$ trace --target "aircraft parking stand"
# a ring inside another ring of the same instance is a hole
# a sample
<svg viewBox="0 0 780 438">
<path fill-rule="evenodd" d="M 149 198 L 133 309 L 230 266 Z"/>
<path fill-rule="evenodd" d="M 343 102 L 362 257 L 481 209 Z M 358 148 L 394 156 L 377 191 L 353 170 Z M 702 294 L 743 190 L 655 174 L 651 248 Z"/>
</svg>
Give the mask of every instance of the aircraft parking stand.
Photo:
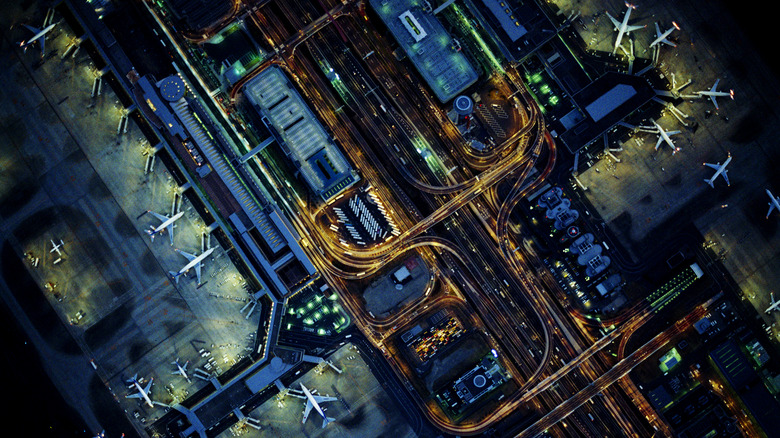
<svg viewBox="0 0 780 438">
<path fill-rule="evenodd" d="M 605 221 L 606 225 L 631 254 L 633 259 L 640 262 L 654 251 L 645 239 L 651 233 L 659 242 L 667 231 L 671 234 L 692 223 L 704 237 L 704 244 L 715 259 L 719 259 L 739 287 L 745 300 L 749 300 L 768 325 L 776 323 L 780 314 L 766 315 L 763 310 L 769 305 L 769 293 L 777 282 L 780 263 L 777 252 L 780 226 L 778 214 L 765 220 L 768 200 L 765 188 L 780 192 L 780 182 L 775 169 L 778 158 L 777 139 L 780 134 L 779 115 L 775 97 L 780 94 L 777 79 L 749 43 L 742 40 L 741 32 L 728 13 L 715 7 L 702 8 L 694 3 L 643 1 L 631 15 L 630 24 L 647 24 L 647 28 L 633 33 L 636 55 L 646 57 L 652 54 L 643 52 L 655 35 L 653 21 L 665 29 L 674 19 L 682 28 L 675 33 L 677 48 L 661 45 L 658 68 L 668 79 L 673 76 L 678 85 L 691 81 L 680 93 L 685 96 L 710 88 L 720 77 L 719 90 L 735 89 L 735 100 L 719 96 L 717 112 L 709 98 L 684 98 L 675 107 L 685 115 L 686 126 L 666 109 L 658 123 L 666 129 L 683 131 L 673 140 L 683 149 L 674 155 L 666 145 L 654 151 L 655 135 L 639 134 L 622 145 L 623 151 L 615 153 L 620 162 L 604 156 L 578 176 L 587 191 L 582 194 Z M 590 2 L 576 7 L 582 10 L 582 23 L 574 26 L 590 47 L 599 51 L 610 51 L 616 36 L 600 2 Z M 715 172 L 701 163 L 723 163 L 730 151 L 733 159 L 728 168 L 731 186 L 719 177 L 711 188 L 703 181 Z M 565 14 L 573 9 L 570 1 L 558 1 Z M 611 14 L 623 9 L 622 4 L 614 3 Z M 774 335 L 780 336 L 775 328 L 770 328 Z"/>
<path fill-rule="evenodd" d="M 37 46 L 23 53 L 8 42 L 20 35 L 22 28 L 9 29 L 11 23 L 40 15 L 31 8 L 22 14 L 12 5 L 4 5 L 1 23 L 6 41 L 0 52 L 7 65 L 0 74 L 0 151 L 5 159 L 0 168 L 6 177 L 0 180 L 0 201 L 21 190 L 23 200 L 3 203 L 0 226 L 15 238 L 9 240 L 18 254 L 29 253 L 38 258 L 37 266 L 25 260 L 28 270 L 85 353 L 83 360 L 86 372 L 62 383 L 72 395 L 87 389 L 86 381 L 95 371 L 127 412 L 139 411 L 138 419 L 149 424 L 168 410 L 162 405 L 153 409 L 125 396 L 131 393 L 124 381 L 137 373 L 139 378 L 154 379 L 151 400 L 168 405 L 205 386 L 205 382 L 191 375 L 198 368 L 213 374 L 227 369 L 253 348 L 260 312 L 256 310 L 249 318 L 239 312 L 249 299 L 240 276 L 213 235 L 209 244 L 217 249 L 203 263 L 201 288 L 196 283 L 193 270 L 173 284 L 167 271 L 177 271 L 188 262 L 174 248 L 199 255 L 206 225 L 184 195 L 180 207 L 185 213 L 176 223 L 173 248 L 166 231 L 151 241 L 145 230 L 161 223 L 145 210 L 169 215 L 176 186 L 159 158 L 150 172 L 145 172 L 147 143 L 131 116 L 126 132 L 116 133 L 119 120 L 127 114 L 106 81 L 99 96 L 90 96 L 96 72 L 85 50 L 74 57 L 52 56 L 35 69 Z M 64 21 L 47 38 L 46 49 L 64 53 L 73 37 Z M 190 382 L 172 373 L 177 358 L 183 363 L 189 360 Z M 64 242 L 60 261 L 55 266 L 50 239 Z M 80 402 L 85 411 L 90 409 L 87 401 Z M 75 371 L 64 367 L 63 374 Z M 88 364 L 93 358 L 96 370 Z"/>
<path fill-rule="evenodd" d="M 325 395 L 337 397 L 337 401 L 325 402 L 320 406 L 326 409 L 325 414 L 337 420 L 321 429 L 322 419 L 313 408 L 306 423 L 301 424 L 305 400 L 288 395 L 284 398 L 278 395 L 273 397 L 248 414 L 250 418 L 259 419 L 260 430 L 245 426 L 242 430 L 245 437 L 258 437 L 291 438 L 303 436 L 312 437 L 392 436 L 400 438 L 410 438 L 415 436 L 409 425 L 397 410 L 386 408 L 393 405 L 382 385 L 371 372 L 364 356 L 353 344 L 347 343 L 336 351 L 328 358 L 343 373 L 338 373 L 329 367 L 324 367 L 321 375 L 316 372 L 316 367 L 293 382 L 288 388 L 300 390 L 300 382 L 310 390 L 316 390 L 318 395 Z M 229 429 L 219 436 L 225 438 L 233 436 Z"/>
</svg>

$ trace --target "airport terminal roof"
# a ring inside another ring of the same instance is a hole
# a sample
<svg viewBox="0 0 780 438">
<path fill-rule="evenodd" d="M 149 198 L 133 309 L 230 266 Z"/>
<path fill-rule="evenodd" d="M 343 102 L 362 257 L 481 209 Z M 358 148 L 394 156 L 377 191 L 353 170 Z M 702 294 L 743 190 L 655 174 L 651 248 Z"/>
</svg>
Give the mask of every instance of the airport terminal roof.
<svg viewBox="0 0 780 438">
<path fill-rule="evenodd" d="M 215 25 L 232 10 L 233 2 L 226 0 L 166 0 L 165 2 L 170 12 L 188 28 L 193 31 L 203 31 Z"/>
<path fill-rule="evenodd" d="M 510 40 L 514 42 L 527 33 L 527 31 L 523 25 L 519 22 L 519 17 L 514 13 L 513 6 L 504 0 L 482 0 L 483 3 L 497 19 L 500 26 Z"/>
<path fill-rule="evenodd" d="M 601 136 L 620 121 L 654 97 L 655 93 L 647 80 L 636 76 L 621 73 L 609 72 L 602 76 L 573 96 L 579 107 L 583 109 L 579 117 L 569 119 L 577 121 L 568 130 L 559 136 L 570 152 L 575 153 Z"/>
<path fill-rule="evenodd" d="M 452 39 L 438 20 L 431 12 L 423 11 L 421 0 L 370 0 L 370 3 L 398 42 L 403 48 L 407 55 L 441 102 L 447 102 L 478 80 L 478 75 L 463 53 L 456 51 L 453 47 Z"/>
<path fill-rule="evenodd" d="M 245 87 L 246 96 L 266 117 L 276 133 L 281 139 L 280 143 L 284 151 L 300 170 L 310 187 L 320 195 L 324 200 L 328 200 L 356 181 L 358 177 L 349 163 L 280 68 L 274 66 L 267 69 L 248 82 Z"/>
<path fill-rule="evenodd" d="M 525 58 L 556 35 L 555 27 L 535 2 L 519 2 L 515 0 L 468 0 L 464 2 L 484 29 L 491 32 L 493 39 L 497 44 L 506 58 L 517 61 Z"/>
</svg>

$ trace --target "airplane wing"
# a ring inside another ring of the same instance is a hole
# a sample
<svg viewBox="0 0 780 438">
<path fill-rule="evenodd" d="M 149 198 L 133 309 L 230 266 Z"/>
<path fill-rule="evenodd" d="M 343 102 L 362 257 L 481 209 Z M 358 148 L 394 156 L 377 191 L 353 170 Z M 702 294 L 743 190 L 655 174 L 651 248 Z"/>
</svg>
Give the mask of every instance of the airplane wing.
<svg viewBox="0 0 780 438">
<path fill-rule="evenodd" d="M 676 134 L 680 134 L 681 132 L 680 130 L 677 130 L 673 131 L 666 131 L 667 136 L 676 135 Z"/>
<path fill-rule="evenodd" d="M 655 150 L 659 150 L 658 149 L 662 141 L 664 141 L 664 139 L 660 134 L 659 136 L 657 142 L 655 146 Z"/>
<path fill-rule="evenodd" d="M 190 261 L 194 260 L 196 257 L 195 255 L 188 253 L 178 249 L 175 250 Z"/>
<path fill-rule="evenodd" d="M 768 212 L 766 216 L 768 218 L 772 211 L 774 210 L 775 206 L 773 202 L 770 202 L 769 204 L 769 208 Z"/>
<path fill-rule="evenodd" d="M 22 25 L 25 27 L 33 33 L 33 35 L 36 35 L 41 32 L 41 29 L 36 28 L 32 26 L 25 24 Z"/>
<path fill-rule="evenodd" d="M 312 396 L 315 401 L 315 402 L 320 403 L 334 401 L 339 400 L 335 397 L 314 395 Z"/>
<path fill-rule="evenodd" d="M 656 33 L 656 37 L 659 38 L 662 34 L 659 27 L 658 22 L 654 22 Z M 658 41 L 657 39 L 656 41 Z"/>
<path fill-rule="evenodd" d="M 627 25 L 626 28 L 626 32 L 633 32 L 633 31 L 645 28 L 645 26 L 643 25 L 641 26 L 637 25 L 631 26 L 633 25 Z"/>
<path fill-rule="evenodd" d="M 730 182 L 728 176 L 728 171 L 726 170 L 724 170 L 721 174 L 723 177 L 726 183 L 730 186 Z"/>
<path fill-rule="evenodd" d="M 307 398 L 305 409 L 304 408 L 302 423 L 305 423 L 311 410 L 313 406 L 313 404 Z"/>
<path fill-rule="evenodd" d="M 708 163 L 702 163 L 706 166 L 716 170 L 720 168 L 720 163 L 716 164 Z"/>
<path fill-rule="evenodd" d="M 156 213 L 156 212 L 149 210 L 148 212 L 154 216 L 159 220 L 162 222 L 164 222 L 170 219 L 170 218 L 164 215 Z"/>
<path fill-rule="evenodd" d="M 42 58 L 45 54 L 45 42 L 46 38 L 45 35 L 43 36 L 41 36 L 38 40 L 40 44 L 41 52 L 41 53 Z"/>
<path fill-rule="evenodd" d="M 126 398 L 136 398 L 138 399 L 142 398 L 142 397 L 140 393 L 141 392 L 137 392 L 130 395 L 127 395 Z"/>
<path fill-rule="evenodd" d="M 613 17 L 607 11 L 606 13 L 608 17 L 615 27 L 616 29 L 620 27 L 621 25 L 621 23 Z"/>
<path fill-rule="evenodd" d="M 201 269 L 202 263 L 198 262 L 195 266 L 197 280 L 197 284 L 200 285 L 201 285 Z"/>
<path fill-rule="evenodd" d="M 721 79 L 717 78 L 713 86 L 710 90 L 710 91 L 715 92 L 719 83 L 719 80 Z"/>
<path fill-rule="evenodd" d="M 144 389 L 144 393 L 148 394 L 150 393 L 150 389 L 152 385 L 153 381 L 154 380 L 150 380 L 149 382 Z"/>
<path fill-rule="evenodd" d="M 710 98 L 712 102 L 716 109 L 716 110 L 719 109 L 716 99 L 716 97 L 712 95 L 710 95 Z"/>
</svg>

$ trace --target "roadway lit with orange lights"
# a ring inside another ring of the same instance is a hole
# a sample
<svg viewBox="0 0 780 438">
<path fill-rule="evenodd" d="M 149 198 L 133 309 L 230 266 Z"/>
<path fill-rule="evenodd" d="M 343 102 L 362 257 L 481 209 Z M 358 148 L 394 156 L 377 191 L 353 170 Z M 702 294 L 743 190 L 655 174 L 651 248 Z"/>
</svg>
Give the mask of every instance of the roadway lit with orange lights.
<svg viewBox="0 0 780 438">
<path fill-rule="evenodd" d="M 485 154 L 472 150 L 432 96 L 409 81 L 412 74 L 392 56 L 389 43 L 371 29 L 364 1 L 331 2 L 277 2 L 278 10 L 270 11 L 263 5 L 248 12 L 247 19 L 261 30 L 276 53 L 236 83 L 229 93 L 232 100 L 240 99 L 243 86 L 270 65 L 279 65 L 291 77 L 362 176 L 361 188 L 370 186 L 385 203 L 402 232 L 378 244 L 362 246 L 345 244 L 326 226 L 328 205 L 310 205 L 296 196 L 288 196 L 296 228 L 306 241 L 303 246 L 322 274 L 337 291 L 357 325 L 383 354 L 403 382 L 418 390 L 421 386 L 407 366 L 393 352 L 387 340 L 424 313 L 450 306 L 470 315 L 469 323 L 485 333 L 489 346 L 500 352 L 499 359 L 516 381 L 518 389 L 492 410 L 476 418 L 454 422 L 423 393 L 414 400 L 434 425 L 447 433 L 469 435 L 485 432 L 523 406 L 543 410 L 541 418 L 519 434 L 532 437 L 561 421 L 598 393 L 604 392 L 603 402 L 613 421 L 628 433 L 640 434 L 649 427 L 641 416 L 626 412 L 624 400 L 617 400 L 615 388 L 608 388 L 690 325 L 706 306 L 700 308 L 612 366 L 596 359 L 605 347 L 635 331 L 652 317 L 652 309 L 636 309 L 615 329 L 596 341 L 589 336 L 583 319 L 574 318 L 557 305 L 556 286 L 533 251 L 512 231 L 511 216 L 519 202 L 540 187 L 556 165 L 556 145 L 536 104 L 523 83 L 520 73 L 510 66 L 495 81 L 514 104 L 518 124 L 506 140 Z M 413 251 L 419 253 L 431 269 L 430 293 L 385 319 L 368 314 L 360 295 L 350 284 L 372 277 Z M 412 134 L 401 128 L 407 125 L 421 135 L 438 161 L 455 164 L 445 177 L 417 164 L 405 164 L 398 144 L 411 143 Z M 321 55 L 340 72 L 350 98 L 350 114 L 340 109 L 342 105 L 320 73 L 317 61 Z M 506 273 L 506 296 L 479 279 L 474 266 Z M 443 227 L 456 229 L 450 236 L 470 236 L 486 250 L 464 250 L 465 241 L 438 233 Z M 419 190 L 428 210 L 424 214 L 402 189 L 401 185 Z M 528 337 L 542 340 L 539 356 L 532 354 Z M 281 193 L 286 191 L 281 176 L 268 173 Z M 297 30 L 292 32 L 277 23 L 279 16 Z M 509 183 L 508 193 L 499 196 L 497 186 Z M 369 91 L 361 80 L 380 84 Z M 356 57 L 341 56 L 338 50 L 355 52 Z M 420 105 L 407 105 L 413 92 Z M 370 93 L 382 94 L 381 101 L 371 100 Z M 566 389 L 560 393 L 551 389 L 559 384 Z M 485 218 L 478 214 L 481 208 L 489 213 Z M 561 357 L 554 353 L 561 346 Z"/>
</svg>

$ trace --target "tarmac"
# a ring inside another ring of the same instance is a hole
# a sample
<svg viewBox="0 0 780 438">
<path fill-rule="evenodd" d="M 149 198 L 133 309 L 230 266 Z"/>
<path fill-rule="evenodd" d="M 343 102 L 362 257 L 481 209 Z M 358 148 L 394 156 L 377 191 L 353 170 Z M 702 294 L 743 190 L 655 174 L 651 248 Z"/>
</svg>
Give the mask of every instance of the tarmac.
<svg viewBox="0 0 780 438">
<path fill-rule="evenodd" d="M 778 153 L 777 142 L 780 126 L 776 96 L 780 95 L 777 78 L 769 69 L 733 18 L 716 2 L 703 7 L 695 1 L 667 2 L 658 0 L 638 3 L 631 15 L 630 24 L 646 24 L 648 28 L 631 33 L 637 57 L 651 57 L 651 50 L 643 52 L 655 36 L 654 21 L 663 30 L 669 28 L 673 19 L 682 29 L 672 34 L 678 47 L 661 46 L 658 67 L 661 73 L 680 84 L 692 82 L 680 91 L 684 96 L 708 89 L 720 78 L 719 91 L 735 90 L 735 100 L 718 96 L 719 111 L 708 98 L 684 99 L 675 107 L 686 115 L 681 122 L 666 109 L 658 122 L 666 129 L 683 131 L 672 138 L 681 149 L 674 156 L 665 144 L 654 150 L 656 135 L 639 133 L 623 143 L 623 151 L 614 153 L 620 163 L 606 155 L 578 177 L 588 191 L 581 192 L 599 214 L 612 234 L 623 244 L 634 261 L 640 263 L 651 254 L 665 251 L 674 252 L 673 240 L 691 224 L 704 236 L 704 243 L 723 264 L 741 289 L 744 299 L 749 299 L 761 316 L 771 325 L 780 315 L 764 315 L 773 283 L 777 285 L 780 262 L 778 255 L 778 215 L 765 219 L 768 200 L 765 188 L 780 192 L 780 179 L 776 175 Z M 576 24 L 575 28 L 593 50 L 611 52 L 616 34 L 600 3 L 576 4 L 584 25 Z M 703 162 L 722 163 L 731 152 L 733 159 L 728 167 L 730 186 L 720 177 L 712 188 L 702 180 L 712 176 L 715 170 L 702 166 Z M 606 6 L 614 18 L 621 20 L 626 9 L 621 1 Z M 567 16 L 573 10 L 570 2 L 557 2 Z"/>
<path fill-rule="evenodd" d="M 394 406 L 384 388 L 385 384 L 378 381 L 373 375 L 360 351 L 352 343 L 347 343 L 336 351 L 328 359 L 343 373 L 339 373 L 328 367 L 324 367 L 324 371 L 320 374 L 315 369 L 303 375 L 289 386 L 293 389 L 300 389 L 301 382 L 310 390 L 317 390 L 320 395 L 336 396 L 339 400 L 321 404 L 326 414 L 336 420 L 321 429 L 322 419 L 315 410 L 311 411 L 306 423 L 302 424 L 302 414 L 305 401 L 291 396 L 272 398 L 251 412 L 248 416 L 260 420 L 260 430 L 246 426 L 240 429 L 241 436 L 250 437 L 299 437 L 303 436 L 312 438 L 359 437 L 380 437 L 411 438 L 416 436 L 404 418 Z M 227 431 L 219 436 L 225 438 L 233 436 L 233 431 Z"/>
<path fill-rule="evenodd" d="M 90 96 L 97 71 L 85 50 L 61 57 L 74 36 L 63 20 L 46 38 L 46 60 L 39 66 L 40 48 L 36 45 L 24 53 L 12 42 L 28 37 L 29 30 L 11 23 L 40 24 L 47 9 L 36 4 L 22 12 L 16 4 L 3 3 L 0 24 L 4 34 L 0 55 L 5 60 L 0 78 L 0 230 L 19 257 L 30 254 L 24 265 L 84 354 L 61 354 L 44 337 L 33 337 L 52 378 L 69 404 L 84 416 L 88 426 L 98 432 L 104 427 L 94 413 L 97 397 L 90 382 L 95 373 L 132 419 L 138 433 L 175 403 L 207 384 L 198 378 L 190 382 L 173 373 L 173 360 L 190 361 L 189 370 L 210 368 L 205 374 L 223 372 L 252 349 L 260 311 L 247 318 L 239 312 L 248 300 L 243 281 L 220 247 L 204 262 L 202 287 L 198 287 L 192 271 L 173 284 L 166 272 L 179 270 L 188 260 L 173 251 L 175 247 L 194 254 L 201 253 L 204 224 L 184 195 L 180 208 L 186 214 L 176 222 L 173 249 L 166 232 L 152 241 L 144 231 L 160 222 L 144 212 L 149 209 L 170 215 L 176 186 L 158 158 L 151 172 L 144 172 L 149 145 L 131 118 L 126 132 L 116 132 L 120 118 L 126 113 L 105 80 L 100 95 Z M 154 409 L 124 397 L 132 393 L 124 382 L 135 374 L 146 380 L 155 379 L 151 398 L 158 404 Z M 51 241 L 63 241 L 60 255 L 52 251 Z M 41 322 L 30 316 L 29 322 L 40 331 Z M 210 239 L 211 246 L 219 246 L 215 238 Z"/>
</svg>

